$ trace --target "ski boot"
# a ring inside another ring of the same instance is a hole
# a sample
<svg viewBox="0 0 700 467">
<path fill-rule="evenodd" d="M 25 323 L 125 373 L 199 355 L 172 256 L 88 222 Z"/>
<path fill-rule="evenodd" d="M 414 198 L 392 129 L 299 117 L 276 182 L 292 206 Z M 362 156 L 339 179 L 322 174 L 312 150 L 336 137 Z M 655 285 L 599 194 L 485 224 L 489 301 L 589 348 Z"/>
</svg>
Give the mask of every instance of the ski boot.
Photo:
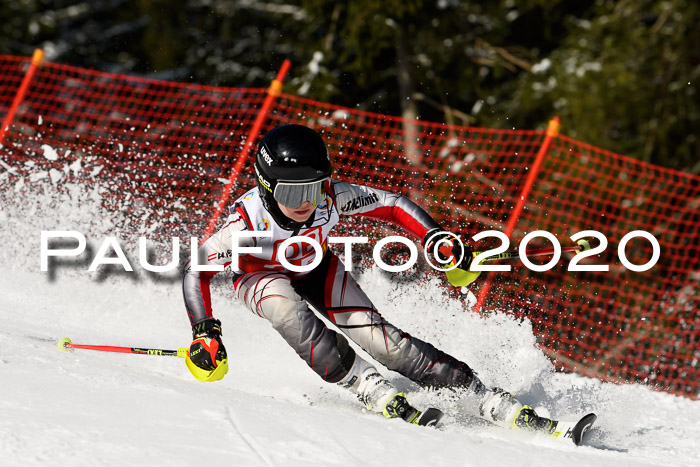
<svg viewBox="0 0 700 467">
<path fill-rule="evenodd" d="M 408 423 L 427 426 L 432 426 L 438 423 L 444 414 L 437 409 L 431 408 L 423 412 L 415 408 L 409 404 L 404 393 L 401 393 L 372 366 L 361 359 L 357 358 L 350 372 L 338 384 L 347 388 L 356 393 L 358 398 L 368 411 L 381 412 L 386 418 L 400 418 Z"/>
<path fill-rule="evenodd" d="M 584 441 L 587 433 L 597 418 L 596 414 L 590 413 L 577 420 L 567 421 L 558 421 L 538 416 L 530 406 L 523 406 L 520 412 L 513 422 L 514 428 L 518 428 L 546 434 L 556 440 L 566 440 L 570 439 L 576 446 L 581 445 Z"/>
<path fill-rule="evenodd" d="M 532 407 L 524 405 L 513 421 L 513 428 L 523 429 L 528 430 L 541 432 L 549 434 L 553 434 L 557 426 L 557 422 L 554 421 L 547 418 L 538 416 Z"/>
<path fill-rule="evenodd" d="M 424 411 L 419 410 L 409 404 L 404 393 L 397 392 L 396 388 L 379 374 L 374 371 L 365 375 L 364 384 L 359 384 L 363 389 L 361 400 L 369 410 L 381 411 L 386 418 L 400 418 L 408 423 L 423 426 L 435 426 L 442 419 L 443 414 L 439 409 L 433 408 L 429 408 Z"/>
<path fill-rule="evenodd" d="M 394 386 L 379 373 L 374 366 L 373 366 L 357 356 L 349 372 L 338 384 L 355 393 L 367 410 L 378 412 L 383 412 L 388 403 L 399 393 Z"/>
<path fill-rule="evenodd" d="M 384 409 L 383 413 L 386 417 L 391 418 L 399 417 L 408 423 L 423 426 L 436 426 L 444 416 L 443 412 L 436 408 L 431 407 L 423 412 L 410 405 L 407 401 L 404 393 L 398 393 L 391 399 Z"/>
<path fill-rule="evenodd" d="M 416 423 L 421 414 L 421 412 L 409 404 L 404 393 L 398 393 L 388 402 L 383 411 L 384 416 L 388 418 L 394 418 L 399 417 L 408 423 Z"/>
</svg>

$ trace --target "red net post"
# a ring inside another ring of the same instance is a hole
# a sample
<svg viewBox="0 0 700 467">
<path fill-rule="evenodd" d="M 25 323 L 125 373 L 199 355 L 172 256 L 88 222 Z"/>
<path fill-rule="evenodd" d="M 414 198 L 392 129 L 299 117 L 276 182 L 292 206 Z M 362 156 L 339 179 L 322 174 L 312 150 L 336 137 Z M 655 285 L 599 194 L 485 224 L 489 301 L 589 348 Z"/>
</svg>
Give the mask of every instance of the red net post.
<svg viewBox="0 0 700 467">
<path fill-rule="evenodd" d="M 281 95 L 283 81 L 291 65 L 291 60 L 285 60 L 280 68 L 276 77 L 272 82 L 268 90 L 267 95 L 254 122 L 253 126 L 248 136 L 243 150 L 238 156 L 229 176 L 229 180 L 217 204 L 216 210 L 210 221 L 204 234 L 203 241 L 213 233 L 218 220 L 226 206 L 232 189 L 244 165 L 248 160 L 248 156 L 256 141 L 260 133 L 260 130 L 270 108 L 275 99 Z"/>
<path fill-rule="evenodd" d="M 560 118 L 555 116 L 549 123 L 546 132 L 545 138 L 538 152 L 515 207 L 509 219 L 504 232 L 506 236 L 510 239 L 527 200 L 530 192 L 536 180 L 546 154 L 547 154 L 552 139 L 558 136 L 560 128 Z M 478 311 L 482 310 L 490 289 L 492 281 L 492 276 L 488 276 L 480 290 L 475 308 Z"/>
<path fill-rule="evenodd" d="M 16 93 L 11 105 L 4 119 L 0 128 L 0 147 L 3 144 L 5 135 L 13 121 L 18 108 L 24 97 L 38 67 L 42 66 L 44 59 L 44 52 L 40 49 L 36 49 L 34 53 L 29 66 L 19 88 Z"/>
</svg>

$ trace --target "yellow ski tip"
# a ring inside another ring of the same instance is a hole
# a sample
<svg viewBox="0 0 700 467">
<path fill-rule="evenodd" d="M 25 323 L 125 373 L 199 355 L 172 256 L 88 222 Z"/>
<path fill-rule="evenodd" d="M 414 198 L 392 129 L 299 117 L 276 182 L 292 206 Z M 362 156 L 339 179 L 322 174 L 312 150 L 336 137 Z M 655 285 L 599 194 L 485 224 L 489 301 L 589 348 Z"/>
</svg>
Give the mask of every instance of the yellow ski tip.
<svg viewBox="0 0 700 467">
<path fill-rule="evenodd" d="M 188 355 L 185 360 L 187 366 L 191 374 L 199 381 L 212 382 L 222 379 L 228 371 L 228 366 L 227 359 L 217 361 L 217 368 L 211 371 L 205 370 L 198 367 L 194 364 Z"/>
<path fill-rule="evenodd" d="M 64 337 L 57 341 L 57 346 L 60 351 L 67 352 L 72 352 L 73 349 L 67 347 L 67 344 L 72 344 L 72 342 L 70 338 Z"/>
</svg>

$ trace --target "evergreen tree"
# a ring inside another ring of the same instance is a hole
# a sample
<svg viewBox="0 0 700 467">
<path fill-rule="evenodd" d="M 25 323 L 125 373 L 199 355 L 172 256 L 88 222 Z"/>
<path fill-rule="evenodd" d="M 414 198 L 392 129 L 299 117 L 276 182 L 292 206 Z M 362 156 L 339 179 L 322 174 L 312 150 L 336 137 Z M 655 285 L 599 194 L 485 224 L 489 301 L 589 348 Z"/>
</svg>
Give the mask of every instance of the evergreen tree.
<svg viewBox="0 0 700 467">
<path fill-rule="evenodd" d="M 395 115 L 466 125 L 525 128 L 542 127 L 555 114 L 562 118 L 566 134 L 600 147 L 669 167 L 700 173 L 698 137 L 700 106 L 697 90 L 700 62 L 698 49 L 700 6 L 689 0 L 580 0 L 500 0 L 403 0 L 338 2 L 329 0 L 91 0 L 11 0 L 0 3 L 0 54 L 30 56 L 35 46 L 44 48 L 50 61 L 107 71 L 204 84 L 244 87 L 266 87 L 285 58 L 292 59 L 293 66 L 285 88 L 287 92 L 336 104 Z"/>
<path fill-rule="evenodd" d="M 700 6 L 695 2 L 683 0 L 647 0 L 643 1 L 599 1 L 585 18 L 570 17 L 567 22 L 569 32 L 560 45 L 535 65 L 529 73 L 524 73 L 508 87 L 513 91 L 513 98 L 497 107 L 497 112 L 512 115 L 517 124 L 525 127 L 534 125 L 555 114 L 562 117 L 568 135 L 597 146 L 657 164 L 698 174 L 700 170 L 700 142 L 697 136 L 700 125 L 700 97 L 696 88 L 700 74 L 700 50 L 695 46 L 700 40 Z"/>
</svg>

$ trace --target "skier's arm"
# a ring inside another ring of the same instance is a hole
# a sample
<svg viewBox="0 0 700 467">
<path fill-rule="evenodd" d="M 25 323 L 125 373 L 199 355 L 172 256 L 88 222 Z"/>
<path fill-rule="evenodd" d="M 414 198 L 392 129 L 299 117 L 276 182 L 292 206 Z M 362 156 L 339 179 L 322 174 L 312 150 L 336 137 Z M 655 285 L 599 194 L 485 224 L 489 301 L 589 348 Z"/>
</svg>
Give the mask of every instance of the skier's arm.
<svg viewBox="0 0 700 467">
<path fill-rule="evenodd" d="M 441 228 L 434 219 L 419 206 L 401 195 L 374 188 L 343 182 L 337 182 L 332 185 L 335 202 L 341 215 L 359 215 L 389 222 L 399 226 L 419 239 L 423 242 L 426 234 L 429 230 Z"/>
<path fill-rule="evenodd" d="M 184 301 L 190 323 L 194 326 L 208 318 L 213 318 L 210 296 L 210 280 L 218 272 L 212 271 L 193 271 L 191 259 L 184 268 L 182 285 Z M 198 250 L 198 264 L 205 266 L 227 266 L 231 263 L 232 233 L 236 231 L 249 230 L 242 211 L 243 207 L 237 207 L 228 218 L 225 226 L 206 241 Z M 243 241 L 252 240 L 244 237 Z"/>
<path fill-rule="evenodd" d="M 189 319 L 192 326 L 193 339 L 187 361 L 188 368 L 194 377 L 202 381 L 211 381 L 221 379 L 228 372 L 227 354 L 221 338 L 221 322 L 213 317 L 210 296 L 210 280 L 219 271 L 197 271 L 192 268 L 192 260 L 186 265 L 183 275 L 183 295 Z M 246 212 L 242 206 L 236 205 L 232 211 L 224 227 L 205 242 L 198 250 L 197 264 L 210 266 L 214 265 L 226 267 L 230 264 L 233 244 L 233 232 L 249 229 Z M 238 242 L 239 246 L 246 246 L 249 240 L 252 244 L 252 239 L 248 238 Z"/>
<path fill-rule="evenodd" d="M 441 228 L 437 222 L 419 206 L 401 195 L 374 188 L 342 182 L 337 182 L 332 185 L 333 194 L 339 213 L 347 215 L 360 215 L 390 222 L 398 225 L 418 238 L 431 257 L 434 253 L 434 245 L 438 245 L 438 255 L 443 262 L 445 270 L 451 268 L 446 274 L 451 284 L 455 286 L 466 286 L 475 280 L 481 273 L 469 271 L 473 256 L 468 244 Z"/>
</svg>

